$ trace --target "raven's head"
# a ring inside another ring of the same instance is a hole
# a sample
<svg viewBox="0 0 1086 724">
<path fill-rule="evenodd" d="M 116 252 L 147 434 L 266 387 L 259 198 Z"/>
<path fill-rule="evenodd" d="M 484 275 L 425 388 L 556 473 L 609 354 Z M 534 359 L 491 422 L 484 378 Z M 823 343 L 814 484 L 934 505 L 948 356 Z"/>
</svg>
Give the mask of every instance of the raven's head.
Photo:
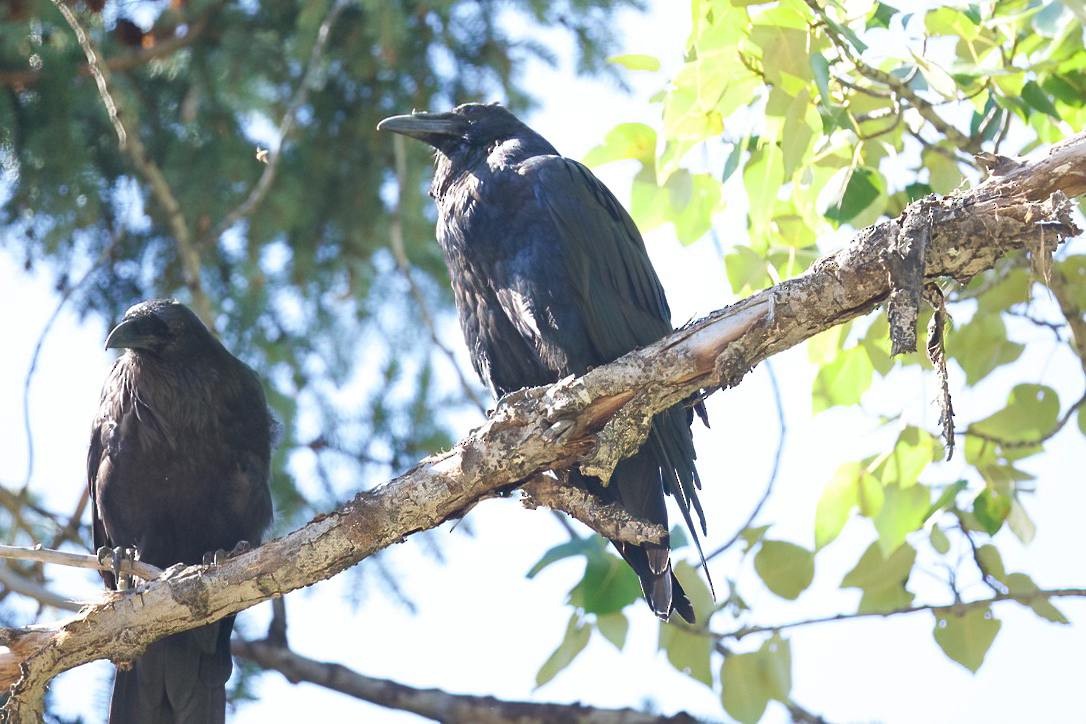
<svg viewBox="0 0 1086 724">
<path fill-rule="evenodd" d="M 378 124 L 377 129 L 397 133 L 423 141 L 445 155 L 453 157 L 471 149 L 486 149 L 507 140 L 532 132 L 508 110 L 498 104 L 465 103 L 448 112 L 440 113 L 417 112 L 386 118 Z"/>
<path fill-rule="evenodd" d="M 128 349 L 137 352 L 146 352 L 161 357 L 184 357 L 208 348 L 209 340 L 212 347 L 218 346 L 213 337 L 202 322 L 188 307 L 173 299 L 157 299 L 140 302 L 127 310 L 121 322 L 109 333 L 105 345 L 106 349 Z"/>
</svg>

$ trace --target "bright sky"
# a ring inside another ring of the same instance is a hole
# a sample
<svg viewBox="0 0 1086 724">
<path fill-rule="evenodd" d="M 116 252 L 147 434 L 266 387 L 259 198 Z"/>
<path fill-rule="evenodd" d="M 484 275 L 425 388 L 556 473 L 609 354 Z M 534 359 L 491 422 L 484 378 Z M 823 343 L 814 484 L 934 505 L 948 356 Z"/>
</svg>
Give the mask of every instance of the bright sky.
<svg viewBox="0 0 1086 724">
<path fill-rule="evenodd" d="M 638 706 L 650 699 L 661 712 L 687 711 L 716 721 L 725 718 L 715 693 L 674 670 L 656 649 L 657 625 L 645 606 L 630 607 L 631 632 L 623 653 L 595 638 L 576 662 L 540 691 L 533 691 L 534 673 L 560 639 L 571 611 L 562 603 L 583 565 L 572 560 L 553 566 L 530 582 L 523 575 L 545 550 L 565 537 L 549 514 L 523 510 L 516 501 L 489 501 L 471 513 L 474 538 L 444 526 L 439 535 L 448 564 L 442 565 L 414 543 L 396 547 L 387 560 L 419 610 L 414 616 L 376 590 L 348 591 L 354 580 L 345 575 L 287 597 L 291 645 L 302 654 L 415 686 L 539 701 L 580 701 L 602 706 Z M 978 675 L 946 659 L 932 639 L 931 615 L 825 624 L 792 632 L 794 700 L 831 720 L 902 722 L 1082 721 L 1079 689 L 1086 674 L 1086 634 L 1081 626 L 1058 627 L 1009 602 L 996 609 L 1004 625 Z M 32 486 L 56 510 L 71 510 L 85 482 L 85 454 L 90 423 L 112 355 L 102 351 L 104 324 L 63 313 L 46 341 L 31 394 L 37 460 Z M 775 522 L 770 536 L 811 546 L 815 503 L 837 465 L 886 448 L 897 432 L 876 430 L 874 421 L 854 411 L 838 410 L 813 417 L 810 412 L 811 369 L 801 348 L 773 359 L 786 404 L 788 443 L 773 497 L 759 522 Z M 696 432 L 710 532 L 707 549 L 730 536 L 762 493 L 778 438 L 766 371 L 758 368 L 739 388 L 714 396 L 709 404 L 713 428 Z M 1053 439 L 1045 456 L 1027 463 L 1041 493 L 1026 504 L 1039 529 L 1031 546 L 1000 538 L 1008 570 L 1028 572 L 1043 588 L 1086 584 L 1079 520 L 1086 505 L 1081 469 L 1086 449 L 1081 435 L 1069 429 Z M 555 71 L 534 67 L 527 82 L 544 104 L 528 121 L 566 155 L 579 159 L 618 121 L 655 121 L 656 110 L 645 103 L 661 81 L 651 76 L 631 76 L 635 91 L 627 96 L 609 83 L 577 78 L 568 61 Z M 20 484 L 26 469 L 21 390 L 31 352 L 56 302 L 48 273 L 24 274 L 19 259 L 0 254 L 0 309 L 6 310 L 5 354 L 0 356 L 0 482 Z M 764 589 L 747 563 L 730 554 L 711 565 L 720 592 L 735 577 L 755 612 L 747 623 L 777 623 L 855 609 L 860 593 L 836 587 L 874 535 L 869 522 L 857 520 L 817 560 L 815 585 L 795 602 L 783 602 Z M 684 249 L 664 229 L 647 239 L 678 324 L 731 301 L 721 261 L 708 240 Z M 961 375 L 952 373 L 956 407 L 963 419 L 978 419 L 1002 404 L 1008 384 L 1021 380 L 1049 383 L 1068 401 L 1081 394 L 1081 374 L 1048 336 L 1026 329 L 1019 338 L 1029 343 L 1022 360 L 980 391 L 963 391 Z M 300 721 L 320 713 L 370 722 L 414 722 L 418 718 L 369 705 L 313 686 L 292 687 L 277 674 L 267 674 L 258 689 L 258 702 L 241 707 L 236 722 Z M 679 63 L 689 17 L 686 3 L 657 2 L 650 16 L 623 15 L 624 51 L 657 54 L 667 70 Z M 871 411 L 893 414 L 935 430 L 934 381 L 915 372 L 877 386 L 865 401 Z M 56 684 L 58 713 L 98 720 L 108 697 L 109 665 L 101 662 L 64 675 Z M 85 600 L 99 595 L 96 576 L 62 572 L 56 587 Z M 909 584 L 919 601 L 947 601 L 939 582 L 917 571 Z M 622 200 L 627 198 L 630 169 L 618 164 L 598 172 Z M 241 616 L 239 628 L 262 636 L 269 612 L 262 606 Z M 738 241 L 742 220 L 727 212 L 716 224 L 725 246 Z M 959 460 L 925 476 L 930 482 L 952 480 L 964 464 Z M 1086 621 L 1086 602 L 1063 601 L 1058 605 L 1074 621 Z M 771 703 L 766 721 L 787 721 L 784 707 Z M 721 631 L 737 625 L 722 614 L 713 621 Z M 463 351 L 459 337 L 450 325 L 449 344 Z M 361 603 L 353 610 L 341 601 L 361 594 Z M 983 587 L 966 588 L 966 597 L 982 597 Z"/>
</svg>

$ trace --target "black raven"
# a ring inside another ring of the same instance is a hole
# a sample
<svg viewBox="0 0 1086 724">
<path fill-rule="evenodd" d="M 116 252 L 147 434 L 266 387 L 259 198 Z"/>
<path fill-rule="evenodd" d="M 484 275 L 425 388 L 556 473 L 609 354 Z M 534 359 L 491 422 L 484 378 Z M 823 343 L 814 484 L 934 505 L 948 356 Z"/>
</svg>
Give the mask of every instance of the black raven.
<svg viewBox="0 0 1086 724">
<path fill-rule="evenodd" d="M 104 386 L 87 456 L 94 547 L 135 547 L 140 559 L 163 568 L 177 563 L 200 564 L 208 552 L 231 549 L 241 542 L 258 543 L 273 514 L 268 483 L 272 422 L 258 376 L 229 352 L 187 307 L 173 300 L 151 300 L 132 307 L 109 335 L 105 347 L 126 350 L 116 361 Z M 234 622 L 232 618 L 153 642 L 128 670 L 117 670 L 109 716 L 110 723 L 170 724 L 225 721 L 225 686 L 232 669 L 229 641 Z M 104 573 L 107 586 L 117 587 L 115 575 Z"/>
<path fill-rule="evenodd" d="M 437 238 L 444 252 L 462 327 L 476 371 L 497 396 L 523 387 L 550 384 L 569 374 L 579 375 L 672 332 L 669 306 L 638 229 L 612 193 L 582 164 L 560 156 L 551 144 L 499 105 L 464 104 L 447 113 L 415 113 L 387 118 L 377 128 L 419 139 L 437 149 L 431 192 L 438 208 Z M 704 534 L 704 518 L 695 490 L 700 487 L 690 427 L 692 413 L 680 405 L 655 416 L 648 440 L 637 454 L 619 464 L 608 486 L 571 470 L 571 481 L 619 504 L 638 517 L 668 526 L 664 492 L 674 495 L 692 533 L 691 506 L 697 511 Z M 638 576 L 650 607 L 665 620 L 673 611 L 693 623 L 694 611 L 670 567 L 668 540 L 659 545 L 614 544 Z"/>
</svg>

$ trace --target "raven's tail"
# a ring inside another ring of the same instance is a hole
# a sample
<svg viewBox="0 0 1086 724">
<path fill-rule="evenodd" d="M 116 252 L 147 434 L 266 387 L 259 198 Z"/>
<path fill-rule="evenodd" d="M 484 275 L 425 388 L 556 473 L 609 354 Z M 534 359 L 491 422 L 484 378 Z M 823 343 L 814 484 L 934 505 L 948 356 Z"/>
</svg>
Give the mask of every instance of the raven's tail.
<svg viewBox="0 0 1086 724">
<path fill-rule="evenodd" d="M 669 527 L 659 467 L 650 451 L 644 448 L 634 456 L 619 463 L 606 487 L 596 478 L 587 478 L 571 470 L 571 482 L 583 485 L 590 491 L 606 501 L 617 503 L 637 518 Z M 671 541 L 667 537 L 660 543 L 648 543 L 637 545 L 615 541 L 611 541 L 639 578 L 646 601 L 658 617 L 666 621 L 674 611 L 689 623 L 695 623 L 693 607 L 672 570 L 669 557 Z"/>
<path fill-rule="evenodd" d="M 141 657 L 134 661 L 130 670 L 117 672 L 110 707 L 109 724 L 221 724 L 225 722 L 226 692 L 225 687 L 232 670 L 230 640 L 234 619 L 230 617 L 211 625 L 174 635 L 152 643 Z"/>
</svg>

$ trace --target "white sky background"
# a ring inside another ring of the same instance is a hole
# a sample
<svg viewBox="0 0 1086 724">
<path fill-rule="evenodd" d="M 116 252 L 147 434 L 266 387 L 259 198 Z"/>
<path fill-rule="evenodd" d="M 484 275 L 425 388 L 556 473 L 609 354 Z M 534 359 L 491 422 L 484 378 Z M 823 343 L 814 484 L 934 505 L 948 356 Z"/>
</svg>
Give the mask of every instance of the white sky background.
<svg viewBox="0 0 1086 724">
<path fill-rule="evenodd" d="M 580 701 L 602 706 L 638 706 L 651 699 L 664 712 L 683 710 L 715 720 L 725 718 L 716 694 L 673 669 L 656 649 L 657 624 L 645 606 L 630 607 L 631 632 L 623 653 L 595 636 L 586 651 L 551 683 L 533 693 L 534 673 L 559 641 L 570 615 L 563 596 L 581 574 L 581 558 L 554 565 L 530 582 L 523 575 L 545 550 L 566 537 L 549 514 L 524 510 L 516 501 L 489 501 L 471 513 L 475 538 L 442 527 L 441 540 L 448 564 L 440 565 L 413 543 L 396 547 L 388 561 L 419 610 L 414 616 L 372 589 L 355 611 L 341 602 L 351 579 L 340 577 L 287 597 L 290 643 L 300 653 L 414 686 L 539 701 Z M 932 639 L 933 619 L 927 614 L 819 625 L 792 631 L 794 699 L 832 721 L 939 722 L 1082 721 L 1079 690 L 1086 675 L 1086 634 L 1081 626 L 1056 627 L 1011 602 L 995 609 L 1004 624 L 978 675 L 945 658 Z M 665 62 L 661 76 L 631 74 L 634 92 L 627 96 L 607 82 L 577 79 L 566 44 L 547 32 L 564 61 L 557 71 L 534 65 L 525 83 L 543 103 L 528 121 L 564 154 L 579 159 L 618 121 L 658 121 L 658 109 L 645 102 L 680 61 L 690 17 L 687 2 L 656 2 L 650 15 L 623 14 L 624 52 L 652 52 Z M 99 320 L 81 321 L 66 311 L 46 341 L 31 394 L 37 458 L 32 486 L 54 510 L 70 511 L 85 483 L 85 450 L 99 391 L 113 356 L 101 349 L 106 330 Z M 815 502 L 837 465 L 886 448 L 896 436 L 856 410 L 834 410 L 812 418 L 810 396 L 813 371 L 800 348 L 773 358 L 786 406 L 788 440 L 774 495 L 759 521 L 775 523 L 769 536 L 812 546 Z M 706 550 L 733 534 L 762 492 L 776 447 L 777 427 L 767 375 L 759 368 L 738 388 L 711 398 L 712 430 L 695 429 L 710 532 Z M 1086 584 L 1080 521 L 1086 502 L 1081 469 L 1086 445 L 1072 424 L 1024 467 L 1036 475 L 1040 494 L 1025 501 L 1039 532 L 1028 548 L 1001 532 L 999 541 L 1008 570 L 1029 572 L 1042 588 Z M 56 303 L 49 274 L 24 275 L 19 260 L 0 254 L 0 310 L 4 310 L 4 354 L 0 356 L 0 482 L 20 483 L 26 470 L 22 414 L 22 381 L 39 334 Z M 776 623 L 855 609 L 860 592 L 836 587 L 875 535 L 869 521 L 853 520 L 839 540 L 817 556 L 815 584 L 794 603 L 770 595 L 734 551 L 711 565 L 720 594 L 726 592 L 726 578 L 736 578 L 755 613 L 747 623 Z M 665 228 L 648 235 L 649 249 L 669 296 L 676 324 L 732 301 L 719 256 L 707 239 L 684 249 Z M 1002 405 L 1011 383 L 1034 380 L 1056 387 L 1064 404 L 1081 394 L 1081 372 L 1042 330 L 1014 328 L 1029 346 L 1021 360 L 976 391 L 964 390 L 961 372 L 951 369 L 959 419 L 978 419 Z M 295 688 L 274 672 L 261 679 L 258 702 L 241 707 L 234 722 L 298 721 L 316 715 L 372 722 L 414 722 L 419 718 L 369 705 L 307 684 Z M 876 387 L 864 400 L 870 412 L 895 414 L 935 431 L 934 381 L 914 370 Z M 65 675 L 56 684 L 60 713 L 100 719 L 108 693 L 109 665 L 100 662 Z M 909 584 L 919 601 L 947 601 L 944 585 L 916 571 Z M 61 590 L 90 599 L 97 595 L 99 579 L 89 574 L 63 574 Z M 630 168 L 616 163 L 597 172 L 622 200 L 628 199 Z M 729 211 L 715 224 L 725 246 L 741 241 L 742 216 Z M 269 612 L 262 606 L 242 616 L 238 627 L 262 636 Z M 924 476 L 926 482 L 952 481 L 965 466 L 960 459 Z M 1057 602 L 1073 622 L 1086 621 L 1086 601 Z M 786 721 L 784 707 L 771 703 L 766 721 Z M 738 625 L 720 613 L 713 627 L 728 631 Z M 978 585 L 965 588 L 966 598 L 984 597 L 987 590 Z M 447 339 L 463 353 L 457 329 L 449 324 Z M 760 643 L 752 639 L 734 647 L 742 652 Z"/>
</svg>

